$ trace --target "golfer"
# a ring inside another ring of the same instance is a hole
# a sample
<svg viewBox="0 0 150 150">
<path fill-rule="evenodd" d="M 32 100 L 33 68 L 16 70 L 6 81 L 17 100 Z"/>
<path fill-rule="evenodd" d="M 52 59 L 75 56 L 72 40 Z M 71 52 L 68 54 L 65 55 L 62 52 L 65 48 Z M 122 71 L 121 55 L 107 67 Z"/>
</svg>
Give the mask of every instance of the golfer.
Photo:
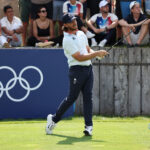
<svg viewBox="0 0 150 150">
<path fill-rule="evenodd" d="M 68 60 L 69 70 L 69 75 L 70 83 L 69 92 L 68 96 L 64 99 L 58 108 L 55 115 L 49 114 L 47 117 L 46 133 L 48 134 L 52 134 L 52 131 L 56 125 L 61 119 L 62 116 L 70 106 L 74 103 L 78 96 L 80 92 L 80 90 L 83 94 L 84 119 L 85 121 L 85 130 L 83 131 L 86 136 L 91 136 L 92 134 L 93 125 L 92 118 L 92 96 L 93 80 L 93 76 L 91 59 L 95 57 L 103 57 L 109 53 L 104 50 L 94 51 L 88 46 L 88 41 L 85 34 L 81 31 L 79 31 L 77 26 L 76 17 L 66 14 L 63 17 L 63 28 L 64 34 L 63 45 L 65 56 L 66 56 Z"/>
</svg>

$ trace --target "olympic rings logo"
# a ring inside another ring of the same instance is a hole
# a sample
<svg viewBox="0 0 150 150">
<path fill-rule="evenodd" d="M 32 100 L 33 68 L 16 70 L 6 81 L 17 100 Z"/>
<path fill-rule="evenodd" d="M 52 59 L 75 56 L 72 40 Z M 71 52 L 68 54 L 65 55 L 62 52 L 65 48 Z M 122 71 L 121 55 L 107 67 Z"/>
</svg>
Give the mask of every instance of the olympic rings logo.
<svg viewBox="0 0 150 150">
<path fill-rule="evenodd" d="M 5 69 L 10 71 L 13 75 L 13 78 L 12 78 L 7 82 L 5 88 L 1 81 L 0 82 L 0 99 L 3 96 L 4 92 L 6 93 L 7 97 L 11 100 L 15 102 L 19 102 L 23 101 L 29 96 L 30 92 L 35 90 L 39 88 L 42 85 L 43 81 L 43 75 L 40 69 L 34 66 L 28 66 L 22 69 L 19 74 L 17 77 L 17 75 L 13 68 L 12 68 L 8 66 L 1 66 L 0 69 L 0 71 Z M 30 69 L 31 69 L 32 69 L 38 72 L 40 76 L 40 80 L 38 84 L 34 87 L 31 87 L 28 81 L 24 78 L 23 77 L 24 72 Z M 25 93 L 24 97 L 20 98 L 17 99 L 12 97 L 9 92 L 10 90 L 14 88 L 17 82 L 18 80 L 20 85 L 23 89 L 27 90 L 26 91 L 26 95 Z"/>
</svg>

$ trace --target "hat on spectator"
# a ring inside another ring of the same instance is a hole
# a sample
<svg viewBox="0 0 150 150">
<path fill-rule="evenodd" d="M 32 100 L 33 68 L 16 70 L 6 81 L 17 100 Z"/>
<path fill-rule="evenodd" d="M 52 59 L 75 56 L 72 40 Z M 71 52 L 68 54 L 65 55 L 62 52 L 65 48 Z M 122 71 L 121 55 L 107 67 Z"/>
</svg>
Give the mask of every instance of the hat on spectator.
<svg viewBox="0 0 150 150">
<path fill-rule="evenodd" d="M 99 8 L 106 6 L 108 3 L 108 1 L 106 0 L 102 0 L 99 4 Z"/>
<path fill-rule="evenodd" d="M 129 6 L 130 10 L 137 4 L 138 4 L 140 3 L 136 1 L 132 1 Z"/>
<path fill-rule="evenodd" d="M 75 18 L 76 20 L 76 17 L 72 15 L 68 14 L 64 14 L 66 15 L 63 15 L 62 22 L 65 23 L 71 23 Z"/>
<path fill-rule="evenodd" d="M 140 3 L 136 1 L 132 1 L 129 6 L 130 10 L 137 4 L 141 4 Z M 142 8 L 141 10 L 141 14 L 143 14 Z"/>
</svg>

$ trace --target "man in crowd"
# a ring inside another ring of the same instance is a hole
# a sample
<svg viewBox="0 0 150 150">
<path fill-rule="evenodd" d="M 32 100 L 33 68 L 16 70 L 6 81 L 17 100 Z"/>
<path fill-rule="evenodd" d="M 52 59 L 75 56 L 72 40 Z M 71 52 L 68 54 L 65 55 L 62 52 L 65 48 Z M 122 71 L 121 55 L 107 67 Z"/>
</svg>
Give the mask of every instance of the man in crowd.
<svg viewBox="0 0 150 150">
<path fill-rule="evenodd" d="M 103 0 L 99 3 L 100 13 L 96 14 L 89 19 L 87 23 L 89 27 L 96 35 L 95 37 L 91 39 L 92 44 L 90 45 L 93 46 L 97 46 L 97 42 L 99 43 L 98 46 L 103 47 L 104 47 L 106 43 L 109 44 L 113 44 L 115 42 L 116 36 L 116 27 L 118 23 L 118 19 L 116 15 L 112 13 L 109 13 L 109 8 L 108 1 L 104 0 Z M 95 25 L 96 23 L 96 27 Z"/>
<path fill-rule="evenodd" d="M 6 16 L 2 18 L 1 21 L 2 34 L 12 47 L 17 47 L 21 46 L 22 42 L 21 34 L 23 31 L 23 26 L 21 21 L 20 18 L 19 18 L 15 16 L 14 17 L 14 12 L 12 7 L 10 5 L 6 5 L 8 6 L 5 6 L 3 10 L 4 10 L 5 15 Z"/>
<path fill-rule="evenodd" d="M 82 30 L 86 35 L 88 39 L 89 37 L 89 39 L 95 36 L 95 34 L 94 34 L 87 30 L 88 29 L 84 26 L 83 21 L 84 23 L 83 16 L 83 4 L 80 2 L 76 0 L 69 0 L 65 2 L 63 6 L 63 13 L 66 14 L 70 14 L 74 16 L 76 16 L 77 20 L 76 18 L 79 30 Z"/>
<path fill-rule="evenodd" d="M 140 3 L 139 3 L 135 1 L 133 1 L 132 3 L 131 1 L 129 8 L 130 6 L 130 9 L 131 13 L 125 18 L 120 20 L 119 23 L 122 27 L 123 34 L 126 35 L 131 31 L 132 29 L 133 33 L 132 31 L 128 36 L 126 36 L 126 40 L 124 42 L 130 47 L 135 46 L 133 45 L 138 46 L 142 44 L 146 44 L 150 41 L 149 40 L 148 25 L 150 21 L 149 19 L 147 20 L 145 20 L 146 18 L 144 14 L 142 14 L 141 10 Z"/>
</svg>

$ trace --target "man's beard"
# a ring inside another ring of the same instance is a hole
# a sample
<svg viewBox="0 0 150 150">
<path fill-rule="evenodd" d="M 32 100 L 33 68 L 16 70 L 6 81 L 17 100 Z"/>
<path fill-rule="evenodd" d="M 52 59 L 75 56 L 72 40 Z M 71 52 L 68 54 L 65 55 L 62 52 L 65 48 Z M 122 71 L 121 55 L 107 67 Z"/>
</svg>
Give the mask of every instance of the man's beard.
<svg viewBox="0 0 150 150">
<path fill-rule="evenodd" d="M 69 30 L 74 31 L 78 29 L 76 26 L 76 28 L 68 27 Z"/>
</svg>

